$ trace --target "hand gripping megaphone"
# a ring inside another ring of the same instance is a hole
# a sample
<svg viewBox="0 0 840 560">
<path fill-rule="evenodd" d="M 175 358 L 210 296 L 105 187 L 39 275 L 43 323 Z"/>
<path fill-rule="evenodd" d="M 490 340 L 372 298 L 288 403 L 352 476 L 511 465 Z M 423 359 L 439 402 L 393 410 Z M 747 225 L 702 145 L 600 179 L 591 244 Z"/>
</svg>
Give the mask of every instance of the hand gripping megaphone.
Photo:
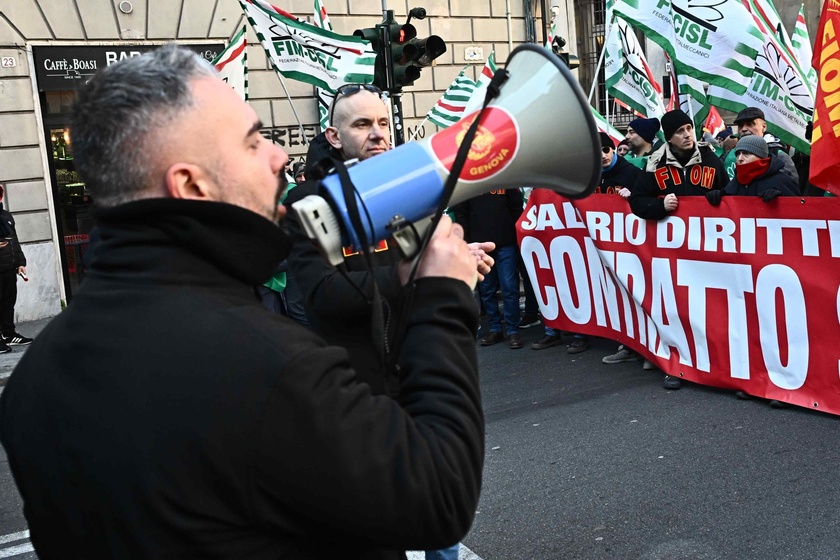
<svg viewBox="0 0 840 560">
<path fill-rule="evenodd" d="M 571 198 L 581 198 L 591 193 L 600 180 L 601 161 L 600 142 L 592 113 L 580 87 L 560 59 L 542 47 L 526 44 L 513 50 L 506 67 L 509 77 L 482 115 L 465 164 L 449 201 L 450 206 L 493 190 L 524 187 L 547 188 Z M 362 217 L 363 237 L 355 231 L 340 177 L 334 173 L 323 179 L 319 187 L 319 196 L 311 195 L 291 205 L 301 225 L 332 265 L 339 265 L 343 259 L 341 246 L 362 247 L 361 237 L 372 246 L 393 236 L 405 255 L 412 256 L 416 235 L 403 235 L 408 230 L 414 231 L 436 213 L 460 143 L 479 112 L 475 113 L 422 141 L 408 143 L 348 168 L 349 177 L 355 190 L 355 202 Z"/>
</svg>

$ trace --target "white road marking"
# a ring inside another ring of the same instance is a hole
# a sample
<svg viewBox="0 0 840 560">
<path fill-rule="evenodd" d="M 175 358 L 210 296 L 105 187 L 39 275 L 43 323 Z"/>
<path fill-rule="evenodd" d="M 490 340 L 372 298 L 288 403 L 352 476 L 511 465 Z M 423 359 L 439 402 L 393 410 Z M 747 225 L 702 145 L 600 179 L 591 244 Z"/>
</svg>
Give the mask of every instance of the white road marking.
<svg viewBox="0 0 840 560">
<path fill-rule="evenodd" d="M 19 532 L 0 536 L 0 545 L 15 541 L 29 538 L 30 534 L 28 530 Z"/>
<path fill-rule="evenodd" d="M 34 547 L 29 543 L 14 546 L 4 549 L 0 549 L 0 558 L 8 558 L 22 554 L 34 552 Z"/>
<path fill-rule="evenodd" d="M 459 550 L 459 560 L 483 560 L 482 558 L 473 552 L 463 544 L 461 544 Z M 407 554 L 407 560 L 425 560 L 425 555 L 423 551 L 409 551 Z"/>
</svg>

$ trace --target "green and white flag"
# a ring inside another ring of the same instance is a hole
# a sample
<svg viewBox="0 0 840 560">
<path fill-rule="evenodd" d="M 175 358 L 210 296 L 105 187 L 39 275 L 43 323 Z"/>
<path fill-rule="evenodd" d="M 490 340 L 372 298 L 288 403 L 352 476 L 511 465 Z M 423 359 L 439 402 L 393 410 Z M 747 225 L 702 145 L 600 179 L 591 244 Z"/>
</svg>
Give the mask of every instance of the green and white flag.
<svg viewBox="0 0 840 560">
<path fill-rule="evenodd" d="M 246 36 L 247 27 L 243 26 L 241 30 L 235 35 L 228 46 L 211 62 L 219 73 L 220 77 L 234 89 L 241 96 L 243 100 L 247 101 L 248 97 L 247 41 Z"/>
<path fill-rule="evenodd" d="M 316 90 L 318 102 L 320 128 L 323 133 L 329 125 L 329 108 L 333 102 L 335 91 L 319 87 Z M 325 7 L 322 0 L 314 0 L 314 23 L 317 27 L 329 31 L 333 31 L 331 23 Z"/>
<path fill-rule="evenodd" d="M 665 112 L 661 89 L 647 63 L 645 56 L 633 30 L 622 18 L 616 17 L 613 22 L 605 48 L 607 49 L 604 61 L 605 81 L 608 94 L 617 99 L 637 113 L 647 118 L 660 118 Z"/>
<path fill-rule="evenodd" d="M 694 125 L 695 131 L 701 131 L 708 116 L 709 111 L 709 107 L 705 90 L 706 84 L 699 80 L 690 76 L 684 75 L 678 75 L 677 79 L 679 95 L 679 108 L 692 117 Z"/>
<path fill-rule="evenodd" d="M 611 137 L 617 146 L 626 136 L 608 122 L 594 107 L 590 106 L 591 111 L 595 120 L 598 130 L 605 133 Z"/>
<path fill-rule="evenodd" d="M 676 74 L 675 66 L 666 52 L 666 60 L 670 61 L 670 75 L 672 95 L 666 110 L 678 108 L 693 118 L 694 127 L 696 131 L 701 132 L 709 112 L 709 106 L 706 96 L 706 90 L 707 84 L 695 78 L 685 75 Z"/>
<path fill-rule="evenodd" d="M 750 106 L 761 108 L 764 112 L 768 132 L 805 154 L 810 153 L 810 143 L 803 138 L 807 122 L 812 119 L 814 108 L 814 100 L 803 78 L 791 64 L 790 60 L 780 48 L 772 35 L 768 35 L 767 42 L 757 58 L 755 73 L 745 93 L 741 95 L 715 85 L 710 86 L 708 94 L 709 104 L 736 112 Z"/>
<path fill-rule="evenodd" d="M 239 0 L 240 5 L 257 35 L 268 57 L 277 71 L 285 77 L 320 87 L 334 90 L 346 83 L 372 83 L 374 78 L 375 54 L 368 41 L 357 37 L 340 35 L 300 20 L 287 12 L 262 0 Z"/>
<path fill-rule="evenodd" d="M 798 16 L 791 38 L 791 47 L 796 58 L 799 61 L 800 67 L 806 73 L 807 81 L 811 87 L 812 91 L 816 92 L 818 73 L 812 66 L 812 60 L 813 54 L 810 37 L 807 28 L 804 16 L 804 5 L 802 3 Z"/>
<path fill-rule="evenodd" d="M 469 66 L 465 66 L 435 105 L 426 113 L 426 118 L 431 122 L 442 129 L 450 126 L 458 121 L 466 114 L 465 110 L 476 87 L 476 83 L 464 74 Z"/>
<path fill-rule="evenodd" d="M 472 95 L 470 100 L 465 109 L 464 115 L 467 115 L 480 109 L 483 104 L 486 94 L 487 87 L 492 79 L 497 69 L 495 58 L 495 51 L 491 51 L 483 68 L 481 73 L 476 80 L 476 88 Z"/>
<path fill-rule="evenodd" d="M 792 47 L 792 41 L 784 27 L 780 17 L 771 0 L 746 0 L 745 4 L 754 17 L 759 28 L 764 35 L 772 35 L 779 50 L 787 59 L 792 69 L 803 78 L 807 76 L 807 69 L 812 65 L 807 61 L 801 64 Z M 809 87 L 811 98 L 815 96 L 816 88 L 810 86 L 806 78 L 805 83 Z"/>
<path fill-rule="evenodd" d="M 641 30 L 669 54 L 676 65 L 678 74 L 685 74 L 706 82 L 741 93 L 745 91 L 755 67 L 755 58 L 764 41 L 763 37 L 740 0 L 719 0 L 713 3 L 695 2 L 688 0 L 618 0 L 614 6 L 614 11 L 629 23 Z"/>
</svg>

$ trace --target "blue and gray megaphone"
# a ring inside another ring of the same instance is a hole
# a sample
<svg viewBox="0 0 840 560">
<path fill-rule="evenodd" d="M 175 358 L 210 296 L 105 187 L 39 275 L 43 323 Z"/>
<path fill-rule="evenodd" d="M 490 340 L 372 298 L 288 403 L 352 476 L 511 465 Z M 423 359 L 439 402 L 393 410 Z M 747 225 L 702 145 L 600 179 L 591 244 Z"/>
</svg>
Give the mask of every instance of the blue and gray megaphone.
<svg viewBox="0 0 840 560">
<path fill-rule="evenodd" d="M 506 67 L 510 78 L 500 87 L 500 94 L 486 107 L 449 204 L 453 205 L 473 197 L 496 190 L 523 187 L 548 188 L 572 199 L 589 195 L 600 181 L 601 160 L 600 141 L 588 102 L 569 70 L 558 57 L 544 48 L 533 45 L 522 45 L 512 52 Z M 407 258 L 413 256 L 420 245 L 418 230 L 424 232 L 441 201 L 445 183 L 462 140 L 476 116 L 475 112 L 448 128 L 422 141 L 408 143 L 348 168 L 368 243 L 372 246 L 385 239 L 392 239 Z M 318 196 L 310 195 L 292 205 L 302 226 L 330 263 L 336 266 L 343 261 L 342 247 L 350 245 L 361 248 L 360 237 L 354 229 L 339 177 L 333 173 L 322 180 Z"/>
</svg>

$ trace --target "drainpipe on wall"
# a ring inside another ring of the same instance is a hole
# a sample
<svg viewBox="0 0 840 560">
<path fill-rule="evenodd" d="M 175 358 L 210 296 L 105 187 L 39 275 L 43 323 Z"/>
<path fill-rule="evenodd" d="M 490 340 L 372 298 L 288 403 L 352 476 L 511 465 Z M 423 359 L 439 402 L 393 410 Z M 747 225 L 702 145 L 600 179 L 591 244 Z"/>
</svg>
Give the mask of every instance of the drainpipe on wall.
<svg viewBox="0 0 840 560">
<path fill-rule="evenodd" d="M 510 0 L 506 0 L 506 17 L 507 33 L 508 45 L 509 49 L 508 52 L 508 56 L 513 49 L 512 34 L 511 26 L 512 24 L 511 17 L 511 13 Z"/>
</svg>

